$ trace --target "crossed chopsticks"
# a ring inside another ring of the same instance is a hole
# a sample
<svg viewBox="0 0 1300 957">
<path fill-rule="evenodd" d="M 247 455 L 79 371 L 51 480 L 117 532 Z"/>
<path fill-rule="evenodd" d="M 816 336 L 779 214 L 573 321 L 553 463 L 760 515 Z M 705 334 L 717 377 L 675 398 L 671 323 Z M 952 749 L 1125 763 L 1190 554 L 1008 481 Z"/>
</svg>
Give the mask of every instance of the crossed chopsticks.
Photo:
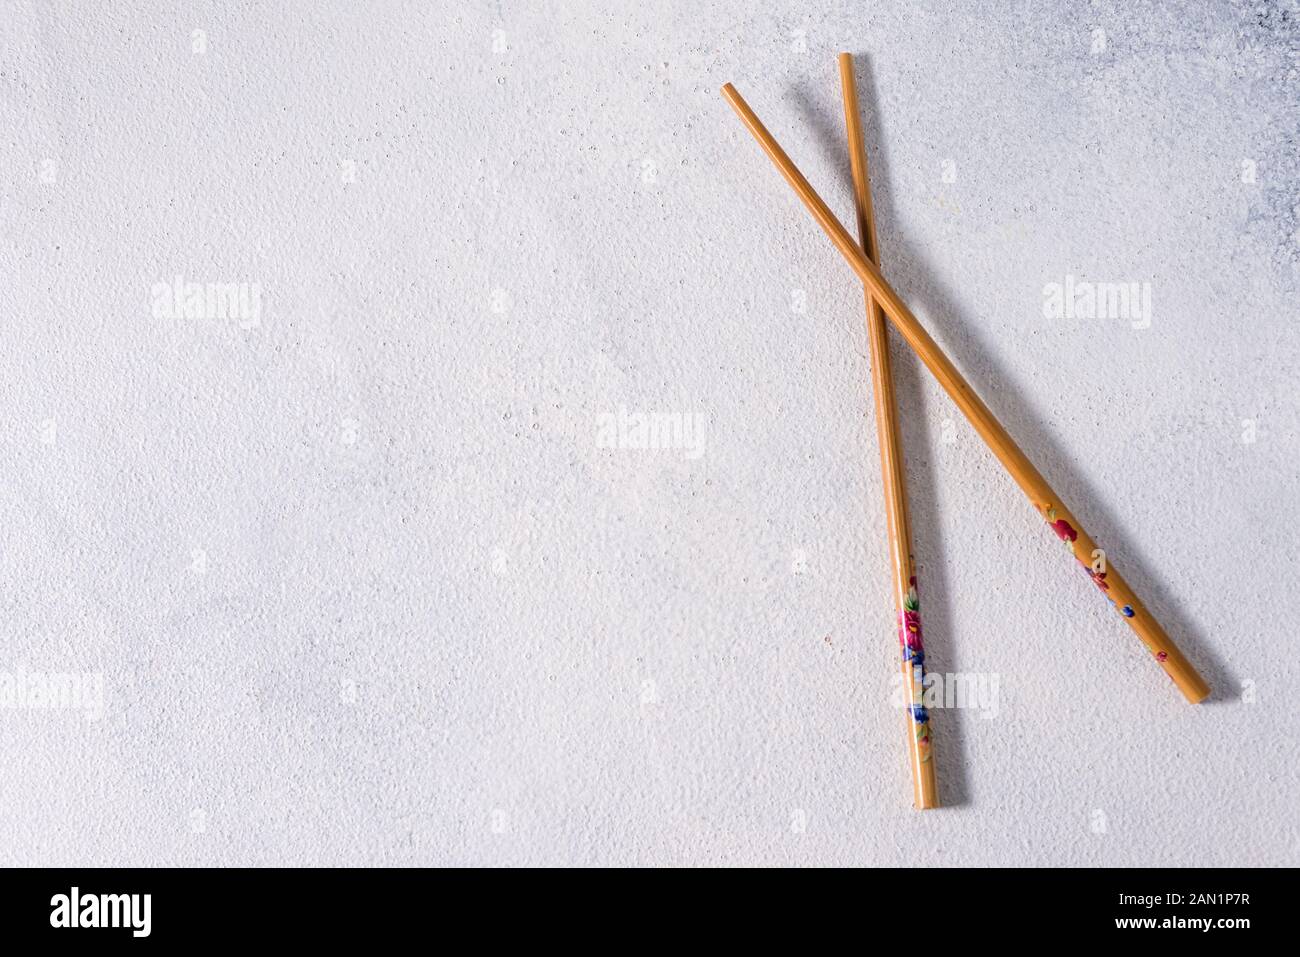
<svg viewBox="0 0 1300 957">
<path fill-rule="evenodd" d="M 1077 560 L 1191 703 L 1207 698 L 1209 686 L 1158 624 L 1077 520 L 880 273 L 851 54 L 844 53 L 839 57 L 861 245 L 849 234 L 732 85 L 726 83 L 721 92 L 866 287 L 872 370 L 904 679 L 909 689 L 909 747 L 917 808 L 938 806 L 933 763 L 930 756 L 929 716 L 921 696 L 924 660 L 899 446 L 884 324 L 886 316 L 937 380 Z"/>
</svg>

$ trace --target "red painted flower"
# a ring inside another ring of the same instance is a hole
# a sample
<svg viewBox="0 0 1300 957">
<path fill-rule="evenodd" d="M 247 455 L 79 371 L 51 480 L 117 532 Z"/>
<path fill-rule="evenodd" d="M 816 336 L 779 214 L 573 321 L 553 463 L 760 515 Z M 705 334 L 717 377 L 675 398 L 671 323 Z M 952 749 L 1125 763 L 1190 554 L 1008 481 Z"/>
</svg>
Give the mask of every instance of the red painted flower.
<svg viewBox="0 0 1300 957">
<path fill-rule="evenodd" d="M 1158 651 L 1155 656 L 1157 660 L 1162 663 L 1166 661 L 1168 656 L 1166 651 Z"/>
<path fill-rule="evenodd" d="M 921 626 L 919 612 L 909 610 L 904 612 L 904 635 L 905 643 L 910 647 L 921 648 Z"/>
<path fill-rule="evenodd" d="M 1109 590 L 1109 584 L 1105 581 L 1106 571 L 1098 572 L 1094 571 L 1090 566 L 1086 568 L 1087 573 L 1097 587 L 1103 591 Z"/>
<path fill-rule="evenodd" d="M 1050 523 L 1051 526 L 1062 541 L 1068 540 L 1072 542 L 1076 540 L 1078 533 L 1065 519 L 1060 519 Z"/>
<path fill-rule="evenodd" d="M 900 624 L 899 639 L 902 646 L 903 660 L 911 663 L 916 666 L 921 666 L 924 661 L 924 651 L 922 641 L 919 611 L 909 609 L 902 613 Z"/>
</svg>

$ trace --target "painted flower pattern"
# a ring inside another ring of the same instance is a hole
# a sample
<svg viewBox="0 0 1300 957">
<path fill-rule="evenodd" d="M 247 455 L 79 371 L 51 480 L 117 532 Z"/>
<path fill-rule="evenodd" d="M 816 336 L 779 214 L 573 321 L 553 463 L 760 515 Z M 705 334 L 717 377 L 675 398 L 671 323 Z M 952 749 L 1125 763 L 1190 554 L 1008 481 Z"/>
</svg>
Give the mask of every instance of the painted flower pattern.
<svg viewBox="0 0 1300 957">
<path fill-rule="evenodd" d="M 900 636 L 902 644 L 904 659 L 918 664 L 924 661 L 924 652 L 920 628 L 919 614 L 912 611 L 905 611 Z"/>
<path fill-rule="evenodd" d="M 1068 541 L 1073 542 L 1078 538 L 1078 533 L 1068 521 L 1062 519 L 1051 522 L 1051 526 L 1058 536 L 1064 541 Z"/>
<path fill-rule="evenodd" d="M 903 607 L 900 615 L 899 638 L 903 662 L 912 669 L 911 702 L 908 707 L 913 726 L 919 761 L 926 762 L 930 760 L 930 740 L 929 715 L 924 703 L 924 650 L 915 575 L 909 579 L 909 587 L 903 601 Z"/>
<path fill-rule="evenodd" d="M 1109 585 L 1106 581 L 1107 572 L 1103 571 L 1098 571 L 1089 566 L 1085 570 L 1093 582 L 1100 589 L 1104 592 L 1109 591 Z"/>
<path fill-rule="evenodd" d="M 900 624 L 899 638 L 902 647 L 904 660 L 919 664 L 925 660 L 915 576 L 910 579 L 908 593 L 904 600 Z"/>
<path fill-rule="evenodd" d="M 1045 504 L 1040 507 L 1049 525 L 1061 541 L 1065 543 L 1090 579 L 1124 617 L 1132 619 L 1137 616 L 1133 605 L 1123 600 L 1129 596 L 1123 594 L 1125 590 L 1121 585 L 1118 594 L 1112 592 L 1112 583 L 1108 580 L 1102 559 L 1103 569 L 1094 568 L 1094 561 L 1101 553 L 1098 549 L 1089 554 L 1086 538 L 1081 548 L 1078 544 L 1079 532 L 1067 519 L 1059 517 L 1055 505 Z"/>
</svg>

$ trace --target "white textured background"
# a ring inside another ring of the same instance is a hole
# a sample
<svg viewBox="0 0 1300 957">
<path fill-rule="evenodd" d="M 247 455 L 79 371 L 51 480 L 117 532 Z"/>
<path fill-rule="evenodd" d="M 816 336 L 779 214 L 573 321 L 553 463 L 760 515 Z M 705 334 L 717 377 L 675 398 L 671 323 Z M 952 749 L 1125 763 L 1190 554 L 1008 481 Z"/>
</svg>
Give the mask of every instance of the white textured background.
<svg viewBox="0 0 1300 957">
<path fill-rule="evenodd" d="M 0 9 L 0 487 L 1 669 L 104 673 L 106 712 L 0 710 L 0 864 L 1300 864 L 1297 812 L 1298 423 L 1297 12 L 1294 4 L 1025 3 L 947 13 L 907 3 L 693 3 L 1 4 Z M 860 287 L 717 93 L 731 79 L 845 220 L 852 210 L 834 54 L 858 53 L 886 273 L 1217 689 L 1211 704 L 1188 706 L 1103 601 L 920 365 L 895 343 L 931 669 L 998 674 L 1000 712 L 936 711 L 935 753 L 949 809 L 912 812 L 903 717 L 888 704 L 895 652 Z M 260 283 L 261 324 L 155 318 L 150 287 L 179 274 L 192 281 Z M 1042 288 L 1065 278 L 1152 283 L 1153 321 L 1044 319 Z M 619 408 L 703 416 L 705 455 L 597 447 L 596 417 Z"/>
</svg>

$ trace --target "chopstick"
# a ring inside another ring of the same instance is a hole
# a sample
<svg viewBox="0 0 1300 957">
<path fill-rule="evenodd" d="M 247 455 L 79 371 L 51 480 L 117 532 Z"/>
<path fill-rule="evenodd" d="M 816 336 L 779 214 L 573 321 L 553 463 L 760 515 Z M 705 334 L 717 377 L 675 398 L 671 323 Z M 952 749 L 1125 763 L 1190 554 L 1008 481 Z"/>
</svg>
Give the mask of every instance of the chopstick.
<svg viewBox="0 0 1300 957">
<path fill-rule="evenodd" d="M 1209 696 L 1209 686 L 1158 624 L 1088 534 L 923 327 L 807 181 L 730 82 L 722 88 L 723 95 L 888 316 L 901 335 L 943 387 L 1014 480 L 1117 610 L 1124 616 L 1136 634 L 1189 701 L 1196 703 Z"/>
<path fill-rule="evenodd" d="M 903 462 L 884 311 L 869 291 L 865 299 L 872 382 L 895 604 L 898 621 L 902 673 L 908 697 L 908 749 L 916 809 L 939 807 L 935 767 L 932 754 L 929 716 L 924 704 L 924 654 Z M 880 262 L 852 57 L 848 52 L 840 54 L 839 64 L 860 247 L 877 268 Z"/>
</svg>

